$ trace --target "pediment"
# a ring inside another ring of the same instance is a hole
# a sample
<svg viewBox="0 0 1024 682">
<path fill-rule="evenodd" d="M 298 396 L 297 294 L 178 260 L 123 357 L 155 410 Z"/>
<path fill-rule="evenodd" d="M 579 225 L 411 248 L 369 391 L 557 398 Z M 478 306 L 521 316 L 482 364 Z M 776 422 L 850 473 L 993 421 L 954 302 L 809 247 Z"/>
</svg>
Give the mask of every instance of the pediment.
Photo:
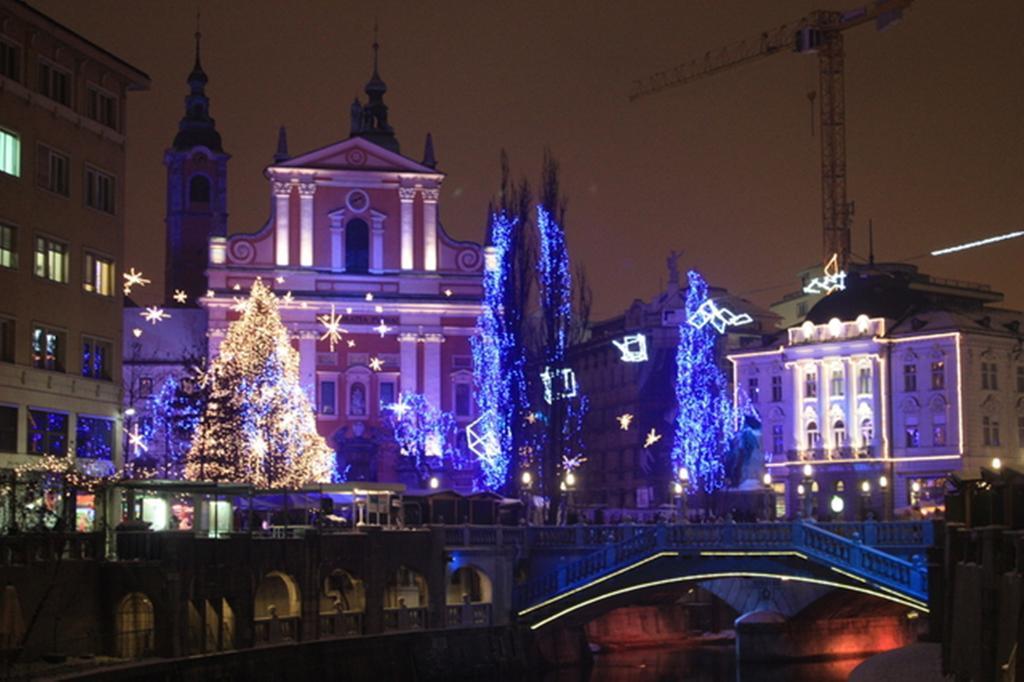
<svg viewBox="0 0 1024 682">
<path fill-rule="evenodd" d="M 436 170 L 379 146 L 362 138 L 354 137 L 296 156 L 286 161 L 270 166 L 271 170 L 299 169 L 360 170 L 420 173 L 435 175 L 444 175 Z"/>
</svg>

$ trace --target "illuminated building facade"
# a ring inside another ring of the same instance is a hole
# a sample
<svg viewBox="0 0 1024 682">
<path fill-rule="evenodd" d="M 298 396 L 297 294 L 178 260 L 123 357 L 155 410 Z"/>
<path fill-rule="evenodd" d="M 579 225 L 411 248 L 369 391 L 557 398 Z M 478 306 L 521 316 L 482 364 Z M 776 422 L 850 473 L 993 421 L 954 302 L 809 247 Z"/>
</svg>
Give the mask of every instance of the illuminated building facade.
<svg viewBox="0 0 1024 682">
<path fill-rule="evenodd" d="M 37 467 L 43 455 L 76 455 L 83 469 L 107 473 L 121 462 L 121 358 L 117 351 L 121 326 L 128 93 L 149 88 L 148 75 L 22 2 L 3 2 L 0 11 L 0 292 L 0 468 Z M 39 486 L 39 475 L 25 474 L 15 491 L 16 502 L 5 492 L 0 525 L 34 531 L 62 520 L 67 528 L 75 522 L 74 510 L 63 507 L 63 495 L 53 487 Z M 82 525 L 91 528 L 93 504 L 79 498 Z"/>
<path fill-rule="evenodd" d="M 810 312 L 806 320 L 755 351 L 734 352 L 728 356 L 734 367 L 734 392 L 737 402 L 747 398 L 761 415 L 761 446 L 768 458 L 780 514 L 812 513 L 853 518 L 871 513 L 878 517 L 918 506 L 924 509 L 941 505 L 946 477 L 951 473 L 975 474 L 998 457 L 1002 463 L 1020 463 L 1024 449 L 1024 361 L 1020 348 L 1021 313 L 991 307 L 1003 297 L 988 287 L 928 277 L 909 265 L 882 264 L 852 268 L 848 289 L 823 298 Z"/>
<path fill-rule="evenodd" d="M 439 217 L 439 196 L 445 175 L 437 170 L 432 142 L 428 136 L 422 161 L 402 155 L 383 98 L 386 88 L 375 67 L 365 90 L 368 101 L 352 103 L 350 137 L 297 156 L 289 156 L 283 131 L 273 163 L 265 169 L 272 209 L 268 222 L 253 234 L 212 235 L 209 244 L 208 289 L 200 302 L 209 315 L 209 354 L 215 355 L 229 323 L 238 316 L 233 298 L 244 296 L 255 278 L 262 278 L 281 298 L 281 315 L 300 354 L 300 377 L 317 406 L 319 431 L 337 451 L 339 468 L 352 480 L 414 480 L 387 427 L 389 409 L 406 392 L 424 395 L 430 404 L 454 415 L 462 441 L 465 427 L 474 417 L 472 356 L 469 343 L 481 309 L 483 252 L 479 244 L 455 241 L 446 235 Z M 453 471 L 438 462 L 437 467 L 445 485 L 470 485 L 472 472 Z"/>
<path fill-rule="evenodd" d="M 588 340 L 570 348 L 569 358 L 581 391 L 591 401 L 584 427 L 587 460 L 576 473 L 578 482 L 574 500 L 590 517 L 599 509 L 606 520 L 630 516 L 636 519 L 671 513 L 674 504 L 671 456 L 676 412 L 675 361 L 680 325 L 685 319 L 686 286 L 681 284 L 674 257 L 669 259 L 669 286 L 650 301 L 636 300 L 622 315 L 592 325 Z M 709 300 L 734 313 L 751 315 L 753 322 L 739 326 L 725 327 L 721 352 L 761 346 L 767 336 L 775 333 L 777 316 L 721 288 L 709 287 Z M 632 419 L 619 420 L 629 414 Z"/>
</svg>

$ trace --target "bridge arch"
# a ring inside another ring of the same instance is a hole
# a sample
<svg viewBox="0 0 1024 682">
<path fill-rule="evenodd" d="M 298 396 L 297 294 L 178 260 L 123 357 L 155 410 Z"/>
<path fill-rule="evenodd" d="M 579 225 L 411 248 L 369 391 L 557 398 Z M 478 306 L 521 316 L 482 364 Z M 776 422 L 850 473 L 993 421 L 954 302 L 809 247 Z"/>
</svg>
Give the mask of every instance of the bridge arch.
<svg viewBox="0 0 1024 682">
<path fill-rule="evenodd" d="M 255 594 L 254 605 L 254 619 L 259 620 L 268 620 L 276 616 L 281 619 L 292 618 L 298 618 L 301 614 L 301 592 L 294 578 L 288 574 L 280 571 L 270 571 L 260 582 Z"/>
<path fill-rule="evenodd" d="M 456 605 L 466 603 L 493 603 L 493 590 L 492 581 L 485 571 L 472 564 L 464 564 L 453 569 L 449 574 L 446 591 L 446 605 Z"/>
</svg>

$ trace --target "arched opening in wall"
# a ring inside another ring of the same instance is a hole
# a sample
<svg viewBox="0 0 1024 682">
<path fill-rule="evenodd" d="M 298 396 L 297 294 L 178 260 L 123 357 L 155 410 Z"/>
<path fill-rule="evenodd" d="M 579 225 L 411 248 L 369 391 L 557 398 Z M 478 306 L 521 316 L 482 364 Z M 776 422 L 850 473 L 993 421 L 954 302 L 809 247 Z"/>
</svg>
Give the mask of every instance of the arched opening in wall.
<svg viewBox="0 0 1024 682">
<path fill-rule="evenodd" d="M 190 204 L 206 204 L 210 202 L 211 189 L 209 179 L 203 175 L 195 175 L 191 177 L 189 184 L 189 200 Z"/>
<path fill-rule="evenodd" d="M 364 273 L 369 271 L 369 228 L 366 222 L 360 219 L 353 219 L 347 223 L 345 230 L 345 257 L 346 261 L 345 268 L 348 273 Z"/>
<path fill-rule="evenodd" d="M 401 566 L 390 576 L 385 590 L 384 607 L 384 629 L 393 630 L 419 629 L 426 627 L 429 599 L 427 583 L 423 575 L 405 566 Z"/>
<path fill-rule="evenodd" d="M 324 579 L 320 601 L 321 635 L 349 635 L 362 633 L 363 615 L 366 609 L 365 587 L 363 582 L 342 569 L 334 569 Z"/>
<path fill-rule="evenodd" d="M 221 618 L 220 623 L 221 645 L 221 650 L 231 650 L 235 648 L 235 615 L 233 609 L 227 599 L 221 598 Z"/>
<path fill-rule="evenodd" d="M 836 420 L 833 424 L 832 431 L 833 429 L 834 448 L 837 450 L 846 446 L 846 429 L 845 422 L 841 420 Z"/>
<path fill-rule="evenodd" d="M 467 565 L 458 568 L 450 574 L 446 590 L 446 625 L 451 626 L 476 626 L 489 625 L 491 621 L 491 608 L 493 593 L 491 581 L 485 572 L 473 566 Z"/>
<path fill-rule="evenodd" d="M 151 654 L 154 649 L 154 611 L 152 603 L 147 596 L 141 593 L 135 592 L 125 596 L 118 605 L 116 619 L 116 654 L 123 658 L 140 658 Z"/>
<path fill-rule="evenodd" d="M 293 577 L 277 570 L 267 574 L 260 583 L 254 599 L 254 626 L 257 643 L 274 642 L 295 638 L 301 614 L 301 598 L 300 591 Z"/>
<path fill-rule="evenodd" d="M 809 421 L 806 426 L 806 440 L 807 438 L 806 446 L 808 450 L 814 450 L 820 446 L 820 434 L 817 423 L 814 421 Z"/>
</svg>

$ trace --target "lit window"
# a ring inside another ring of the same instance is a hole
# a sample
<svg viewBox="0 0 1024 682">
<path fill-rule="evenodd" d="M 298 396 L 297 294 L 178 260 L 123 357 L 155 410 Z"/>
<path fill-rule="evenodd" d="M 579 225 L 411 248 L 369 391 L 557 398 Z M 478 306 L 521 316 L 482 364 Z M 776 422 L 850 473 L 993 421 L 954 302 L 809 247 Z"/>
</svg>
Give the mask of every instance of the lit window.
<svg viewBox="0 0 1024 682">
<path fill-rule="evenodd" d="M 942 390 L 945 386 L 945 366 L 943 361 L 933 361 L 931 364 L 931 386 L 933 390 Z"/>
<path fill-rule="evenodd" d="M 0 75 L 11 79 L 20 82 L 21 78 L 20 48 L 17 46 L 4 40 L 0 40 Z"/>
<path fill-rule="evenodd" d="M 113 260 L 90 253 L 85 253 L 85 261 L 83 287 L 85 291 L 92 292 L 104 296 L 113 296 L 115 292 L 115 270 Z"/>
<path fill-rule="evenodd" d="M 833 423 L 833 437 L 835 450 L 846 446 L 846 429 L 845 424 L 841 419 Z"/>
<path fill-rule="evenodd" d="M 775 424 L 772 428 L 772 453 L 776 455 L 780 455 L 784 454 L 784 443 L 783 426 L 780 424 Z"/>
<path fill-rule="evenodd" d="M 782 376 L 772 376 L 772 402 L 782 402 Z"/>
<path fill-rule="evenodd" d="M 65 196 L 69 196 L 69 170 L 70 166 L 68 157 L 41 143 L 37 148 L 37 162 L 36 179 L 39 186 L 52 192 Z"/>
<path fill-rule="evenodd" d="M 117 97 L 93 87 L 89 87 L 88 110 L 88 116 L 92 119 L 110 128 L 117 129 Z"/>
<path fill-rule="evenodd" d="M 907 417 L 905 424 L 905 446 L 908 448 L 915 448 L 920 446 L 920 432 L 916 418 Z"/>
<path fill-rule="evenodd" d="M 68 282 L 68 249 L 67 244 L 45 237 L 37 236 L 35 240 L 35 249 L 34 272 L 36 276 L 56 282 L 63 283 Z"/>
<path fill-rule="evenodd" d="M 864 395 L 871 393 L 872 371 L 870 366 L 861 366 L 858 371 L 858 394 Z"/>
<path fill-rule="evenodd" d="M 35 368 L 61 372 L 65 372 L 65 336 L 63 332 L 45 327 L 37 326 L 33 328 L 32 341 L 32 361 Z"/>
<path fill-rule="evenodd" d="M 830 394 L 833 396 L 843 396 L 845 391 L 844 384 L 845 384 L 843 371 L 840 367 L 832 370 L 831 374 L 830 389 Z"/>
<path fill-rule="evenodd" d="M 111 214 L 115 212 L 115 178 L 110 175 L 91 167 L 86 166 L 86 204 L 95 209 Z"/>
<path fill-rule="evenodd" d="M 45 96 L 66 106 L 70 105 L 70 75 L 66 71 L 46 62 L 39 62 L 39 92 Z"/>
<path fill-rule="evenodd" d="M 812 398 L 817 397 L 817 377 L 816 372 L 812 371 L 805 372 L 804 391 L 804 398 Z"/>
<path fill-rule="evenodd" d="M 20 137 L 16 133 L 4 129 L 0 129 L 0 172 L 20 178 Z"/>
<path fill-rule="evenodd" d="M 319 403 L 320 409 L 320 413 L 324 415 L 336 415 L 336 382 L 332 380 L 324 380 L 320 382 L 320 399 Z"/>
<path fill-rule="evenodd" d="M 820 433 L 818 429 L 817 423 L 812 421 L 808 423 L 806 428 L 807 448 L 811 450 L 818 448 L 820 445 Z"/>
<path fill-rule="evenodd" d="M 916 380 L 917 376 L 917 367 L 913 364 L 905 364 L 903 367 L 904 389 L 905 392 L 913 392 L 917 390 L 917 384 Z"/>
<path fill-rule="evenodd" d="M 946 446 L 947 440 L 946 424 L 943 422 L 937 422 L 933 424 L 933 446 L 938 447 Z"/>
<path fill-rule="evenodd" d="M 28 452 L 33 454 L 63 456 L 67 455 L 68 423 L 68 418 L 67 414 L 30 409 L 27 411 L 28 429 Z"/>
<path fill-rule="evenodd" d="M 759 382 L 758 378 L 750 378 L 748 381 L 748 394 L 750 402 L 755 403 L 759 403 Z"/>
<path fill-rule="evenodd" d="M 112 345 L 108 342 L 83 335 L 82 368 L 82 376 L 101 380 L 111 380 Z"/>
<path fill-rule="evenodd" d="M 77 457 L 93 459 L 112 459 L 114 439 L 113 420 L 78 415 L 76 429 L 76 442 L 75 453 Z"/>
<path fill-rule="evenodd" d="M 14 226 L 0 224 L 0 267 L 13 269 L 18 267 L 17 240 L 17 230 Z"/>
<path fill-rule="evenodd" d="M 860 423 L 860 431 L 861 447 L 869 447 L 873 441 L 873 422 L 871 418 L 863 418 Z"/>
</svg>

